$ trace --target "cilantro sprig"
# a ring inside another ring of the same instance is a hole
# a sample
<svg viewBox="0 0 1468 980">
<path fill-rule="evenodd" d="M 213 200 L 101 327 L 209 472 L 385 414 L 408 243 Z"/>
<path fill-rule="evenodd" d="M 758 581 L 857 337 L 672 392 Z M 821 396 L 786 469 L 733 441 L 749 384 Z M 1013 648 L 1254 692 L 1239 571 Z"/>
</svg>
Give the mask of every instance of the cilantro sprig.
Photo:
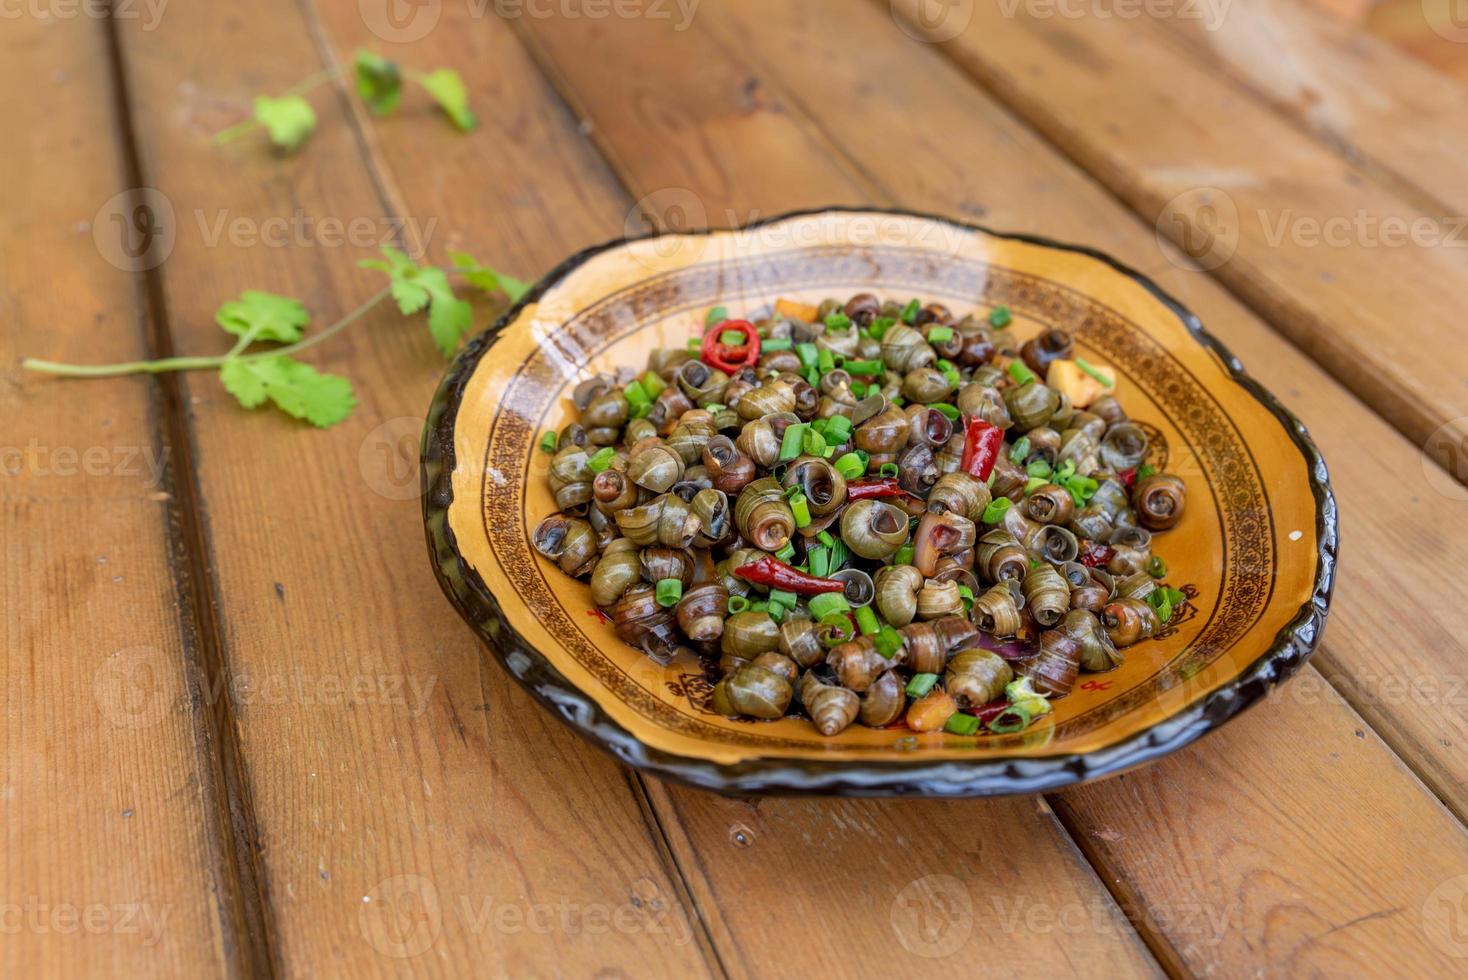
<svg viewBox="0 0 1468 980">
<path fill-rule="evenodd" d="M 351 71 L 357 92 L 373 115 L 385 116 L 395 111 L 402 99 L 404 78 L 420 86 L 443 111 L 451 123 L 465 133 L 477 127 L 477 118 L 470 108 L 467 87 L 454 69 L 442 68 L 426 73 L 408 69 L 371 51 L 359 50 L 350 64 L 343 64 L 314 74 L 278 97 L 262 95 L 253 99 L 253 117 L 217 133 L 213 143 L 221 145 L 263 128 L 274 145 L 288 153 L 298 150 L 314 132 L 318 123 L 315 112 L 305 97 L 307 93 Z"/>
<path fill-rule="evenodd" d="M 437 348 L 450 357 L 473 325 L 473 306 L 457 295 L 448 277 L 456 274 L 469 286 L 489 294 L 502 293 L 514 304 L 530 289 L 527 283 L 496 271 L 463 252 L 451 253 L 453 267 L 420 266 L 400 250 L 383 246 L 384 260 L 364 260 L 358 265 L 386 273 L 389 284 L 345 316 L 314 334 L 306 335 L 311 318 L 306 306 L 295 298 L 251 289 L 218 307 L 214 321 L 236 341 L 225 355 L 191 356 L 98 365 L 80 365 L 27 358 L 21 364 L 27 370 L 69 377 L 92 378 L 202 370 L 217 370 L 223 387 L 246 408 L 253 409 L 269 404 L 295 418 L 325 429 L 348 418 L 358 402 L 350 379 L 320 371 L 294 356 L 334 337 L 391 297 L 405 316 L 427 311 L 427 326 Z"/>
</svg>

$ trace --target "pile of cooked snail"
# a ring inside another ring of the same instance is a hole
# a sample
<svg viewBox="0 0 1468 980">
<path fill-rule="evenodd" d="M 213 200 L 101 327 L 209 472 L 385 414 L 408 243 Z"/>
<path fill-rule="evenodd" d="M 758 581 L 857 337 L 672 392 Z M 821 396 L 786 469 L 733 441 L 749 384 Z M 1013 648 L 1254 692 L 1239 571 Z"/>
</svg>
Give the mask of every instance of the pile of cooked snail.
<svg viewBox="0 0 1468 980">
<path fill-rule="evenodd" d="M 782 299 L 758 322 L 730 319 L 722 307 L 709 312 L 704 335 L 681 349 L 656 349 L 643 372 L 589 378 L 573 390 L 578 419 L 542 438 L 557 507 L 533 532 L 534 548 L 570 576 L 589 579 L 591 595 L 622 639 L 662 664 L 685 652 L 701 657 L 713 686 L 710 708 L 729 717 L 776 719 L 801 711 L 828 737 L 855 723 L 965 736 L 1021 731 L 1073 688 L 1079 672 L 1114 670 L 1126 647 L 1157 634 L 1188 597 L 1163 583 L 1167 567 L 1152 551 L 1153 534 L 1176 526 L 1184 513 L 1185 483 L 1147 464 L 1149 437 L 1116 400 L 1116 370 L 1077 355 L 1070 332 L 1052 327 L 1020 343 L 1004 306 L 958 318 L 941 304 L 896 303 L 866 293 L 813 306 Z"/>
</svg>

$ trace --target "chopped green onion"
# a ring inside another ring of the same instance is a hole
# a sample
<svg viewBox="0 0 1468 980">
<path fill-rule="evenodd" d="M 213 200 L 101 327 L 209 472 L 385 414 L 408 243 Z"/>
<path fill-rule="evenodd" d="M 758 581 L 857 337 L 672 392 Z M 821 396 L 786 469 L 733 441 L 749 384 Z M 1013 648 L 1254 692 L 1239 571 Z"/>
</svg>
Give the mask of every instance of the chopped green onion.
<svg viewBox="0 0 1468 980">
<path fill-rule="evenodd" d="M 1055 477 L 1059 480 L 1067 480 L 1076 473 L 1074 461 L 1067 459 L 1055 472 Z"/>
<path fill-rule="evenodd" d="M 927 339 L 930 344 L 937 344 L 946 343 L 952 339 L 954 335 L 954 331 L 951 327 L 943 326 L 935 326 L 928 331 Z"/>
<path fill-rule="evenodd" d="M 750 604 L 749 609 L 752 612 L 767 613 L 769 608 L 769 604 L 767 600 L 760 600 Z"/>
<path fill-rule="evenodd" d="M 837 646 L 853 638 L 854 634 L 849 618 L 843 612 L 835 612 L 821 618 L 818 622 L 830 632 L 827 636 L 822 637 L 823 646 L 832 647 Z"/>
<path fill-rule="evenodd" d="M 787 540 L 786 544 L 775 553 L 776 557 L 783 561 L 788 562 L 795 554 L 795 550 L 793 542 Z"/>
<path fill-rule="evenodd" d="M 970 610 L 975 599 L 972 589 L 965 585 L 960 584 L 958 588 L 959 594 L 965 605 L 966 610 Z"/>
<path fill-rule="evenodd" d="M 766 604 L 767 608 L 764 611 L 777 623 L 781 622 L 788 610 L 784 607 L 772 602 Z"/>
<path fill-rule="evenodd" d="M 791 499 L 801 492 L 801 486 L 798 484 L 793 484 L 783 489 L 783 496 L 787 501 Z"/>
<path fill-rule="evenodd" d="M 1114 387 L 1114 379 L 1108 377 L 1099 371 L 1099 370 L 1082 358 L 1076 357 L 1074 360 L 1077 367 L 1107 388 Z"/>
<path fill-rule="evenodd" d="M 802 438 L 802 448 L 805 454 L 815 456 L 822 455 L 826 447 L 826 442 L 823 436 L 813 429 L 807 428 Z"/>
<path fill-rule="evenodd" d="M 558 446 L 558 437 L 556 433 L 552 431 L 548 431 L 543 434 L 540 444 L 541 450 L 547 453 L 552 454 L 556 453 Z"/>
<path fill-rule="evenodd" d="M 600 473 L 608 469 L 615 458 L 616 452 L 615 448 L 608 446 L 600 449 L 588 459 L 588 468 L 595 473 Z"/>
<path fill-rule="evenodd" d="M 652 400 L 640 382 L 634 381 L 622 391 L 629 405 L 629 414 L 631 418 L 641 418 L 650 412 Z"/>
<path fill-rule="evenodd" d="M 1154 555 L 1150 559 L 1146 567 L 1147 574 L 1155 579 L 1162 579 L 1166 577 L 1167 573 L 1167 567 L 1164 561 L 1159 557 Z"/>
<path fill-rule="evenodd" d="M 793 347 L 801 361 L 803 367 L 808 369 L 816 366 L 818 359 L 818 349 L 814 343 L 805 342 L 797 344 Z"/>
<path fill-rule="evenodd" d="M 847 441 L 852 431 L 851 419 L 843 415 L 836 415 L 826 420 L 826 425 L 823 433 L 828 443 L 834 445 L 840 445 Z"/>
<path fill-rule="evenodd" d="M 734 595 L 729 597 L 726 604 L 726 608 L 729 614 L 732 615 L 748 610 L 750 606 L 749 600 L 743 596 Z"/>
<path fill-rule="evenodd" d="M 905 405 L 905 399 L 901 396 L 896 396 L 890 399 L 891 406 L 902 407 Z"/>
<path fill-rule="evenodd" d="M 867 329 L 868 336 L 880 341 L 887 330 L 897 322 L 896 318 L 884 316 L 874 317 L 872 322 Z"/>
<path fill-rule="evenodd" d="M 833 572 L 840 570 L 845 564 L 849 556 L 849 553 L 844 541 L 838 538 L 834 542 L 831 548 L 830 571 Z"/>
<path fill-rule="evenodd" d="M 1028 436 L 1022 436 L 1014 445 L 1009 455 L 1010 461 L 1019 464 L 1029 455 L 1031 448 L 1031 442 Z"/>
<path fill-rule="evenodd" d="M 737 348 L 746 346 L 750 341 L 743 331 L 721 331 L 719 341 L 724 346 Z"/>
<path fill-rule="evenodd" d="M 899 547 L 893 556 L 893 565 L 910 565 L 913 560 L 915 552 L 915 548 L 913 544 L 909 542 Z"/>
<path fill-rule="evenodd" d="M 1045 486 L 1048 482 L 1044 477 L 1029 477 L 1024 493 L 1025 496 L 1029 496 L 1041 486 Z"/>
<path fill-rule="evenodd" d="M 805 376 L 805 380 L 814 388 L 819 387 L 820 381 L 820 373 L 817 367 L 812 366 L 807 369 Z"/>
<path fill-rule="evenodd" d="M 999 497 L 991 502 L 986 508 L 981 517 L 982 522 L 986 524 L 997 524 L 1002 520 L 1012 505 L 1012 501 L 1007 497 Z"/>
<path fill-rule="evenodd" d="M 696 358 L 700 356 L 702 351 L 702 342 L 701 338 L 689 338 L 686 344 L 687 351 Z"/>
<path fill-rule="evenodd" d="M 1026 468 L 1027 474 L 1032 477 L 1037 477 L 1050 478 L 1053 472 L 1052 468 L 1046 460 L 1042 459 L 1037 459 L 1030 462 Z"/>
<path fill-rule="evenodd" d="M 793 460 L 800 455 L 805 436 L 809 429 L 808 423 L 796 423 L 787 426 L 783 433 L 778 460 L 783 461 Z"/>
<path fill-rule="evenodd" d="M 822 619 L 833 613 L 844 613 L 851 609 L 842 592 L 829 592 L 815 595 L 808 600 L 808 604 L 811 614 L 818 619 Z"/>
<path fill-rule="evenodd" d="M 762 341 L 761 347 L 762 351 L 781 351 L 793 349 L 793 341 L 789 338 L 773 338 Z"/>
<path fill-rule="evenodd" d="M 886 659 L 892 659 L 904 643 L 901 633 L 889 625 L 885 625 L 876 635 L 874 642 L 877 652 Z"/>
<path fill-rule="evenodd" d="M 920 300 L 913 297 L 901 312 L 900 317 L 903 322 L 909 325 L 913 325 L 921 308 Z"/>
<path fill-rule="evenodd" d="M 846 313 L 837 311 L 829 314 L 825 317 L 824 323 L 827 329 L 836 332 L 845 332 L 851 325 L 851 321 L 849 317 Z"/>
<path fill-rule="evenodd" d="M 1143 464 L 1137 471 L 1136 476 L 1137 480 L 1145 479 L 1155 474 L 1157 470 L 1150 464 Z"/>
<path fill-rule="evenodd" d="M 851 380 L 849 387 L 853 397 L 860 399 L 865 396 L 866 386 L 857 380 Z"/>
<path fill-rule="evenodd" d="M 940 679 L 938 674 L 932 673 L 916 673 L 909 682 L 906 688 L 906 693 L 909 697 L 920 698 L 928 694 Z"/>
<path fill-rule="evenodd" d="M 827 546 L 807 547 L 807 554 L 809 573 L 815 577 L 824 578 L 829 575 L 830 570 L 831 549 Z"/>
<path fill-rule="evenodd" d="M 812 521 L 807 499 L 803 493 L 796 493 L 789 502 L 797 527 L 802 528 L 809 526 Z"/>
<path fill-rule="evenodd" d="M 709 310 L 706 316 L 705 326 L 710 327 L 728 319 L 728 313 L 727 308 L 721 305 L 713 308 Z"/>
<path fill-rule="evenodd" d="M 1002 329 L 1010 325 L 1012 321 L 1012 315 L 1008 307 L 1001 304 L 989 313 L 989 321 L 990 325 L 997 329 Z"/>
<path fill-rule="evenodd" d="M 1022 731 L 1028 726 L 1031 720 L 1031 712 L 1022 704 L 1016 703 L 1010 705 L 1007 709 L 989 722 L 990 731 L 1001 734 L 1012 733 Z"/>
<path fill-rule="evenodd" d="M 1022 385 L 1028 383 L 1038 381 L 1038 377 L 1034 374 L 1022 360 L 1014 360 L 1007 366 L 1007 371 L 1014 380 Z"/>
<path fill-rule="evenodd" d="M 952 734 L 963 736 L 972 736 L 978 732 L 980 725 L 979 719 L 975 716 L 958 712 L 951 716 L 945 724 L 944 730 Z"/>
<path fill-rule="evenodd" d="M 900 469 L 897 463 L 891 462 L 881 464 L 879 471 L 879 476 L 886 478 L 892 478 L 898 476 Z"/>
<path fill-rule="evenodd" d="M 879 359 L 871 359 L 869 360 L 858 360 L 848 361 L 845 366 L 845 370 L 852 375 L 869 376 L 882 374 L 885 370 L 885 363 Z"/>
<path fill-rule="evenodd" d="M 666 389 L 667 385 L 661 377 L 652 371 L 648 371 L 642 377 L 639 382 L 650 398 L 655 399 Z"/>
<path fill-rule="evenodd" d="M 835 364 L 834 353 L 829 349 L 823 348 L 818 351 L 817 364 L 818 371 L 823 375 L 832 371 L 835 369 Z"/>
<path fill-rule="evenodd" d="M 929 409 L 938 411 L 951 421 L 957 421 L 960 417 L 960 413 L 956 406 L 946 403 L 935 403 L 927 406 Z"/>
<path fill-rule="evenodd" d="M 827 531 L 822 531 L 817 534 L 817 539 L 820 543 L 828 548 L 832 547 L 835 543 L 835 538 Z"/>
<path fill-rule="evenodd" d="M 658 604 L 665 607 L 675 606 L 681 600 L 683 588 L 681 580 L 676 578 L 667 578 L 657 581 L 655 589 L 655 597 Z"/>
<path fill-rule="evenodd" d="M 793 609 L 798 605 L 799 599 L 797 593 L 772 589 L 769 594 L 768 601 L 771 605 L 778 605 L 788 609 Z"/>
<path fill-rule="evenodd" d="M 873 635 L 879 632 L 880 625 L 875 614 L 870 606 L 859 606 L 855 612 L 857 627 L 863 635 Z"/>
</svg>

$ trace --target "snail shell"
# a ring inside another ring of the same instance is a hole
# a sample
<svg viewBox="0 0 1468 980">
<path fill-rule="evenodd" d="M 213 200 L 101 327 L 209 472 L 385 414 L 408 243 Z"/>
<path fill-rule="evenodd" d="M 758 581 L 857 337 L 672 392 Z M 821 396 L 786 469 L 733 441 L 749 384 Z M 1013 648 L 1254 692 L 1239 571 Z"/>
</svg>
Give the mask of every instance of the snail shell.
<svg viewBox="0 0 1468 980">
<path fill-rule="evenodd" d="M 1114 471 L 1121 471 L 1141 464 L 1146 455 L 1148 444 L 1148 438 L 1144 430 L 1131 422 L 1123 422 L 1111 426 L 1105 434 L 1101 442 L 1099 453 L 1102 464 Z"/>
<path fill-rule="evenodd" d="M 1100 619 L 1108 637 L 1116 648 L 1124 648 L 1154 635 L 1161 626 L 1156 613 L 1149 604 L 1142 600 L 1133 598 L 1118 598 L 1104 607 Z"/>
<path fill-rule="evenodd" d="M 679 626 L 691 641 L 702 644 L 720 639 L 725 629 L 725 615 L 729 594 L 722 582 L 715 581 L 696 586 L 685 592 L 676 607 L 676 616 Z"/>
<path fill-rule="evenodd" d="M 881 357 L 888 369 L 901 374 L 933 364 L 937 359 L 936 354 L 921 332 L 899 322 L 888 328 L 882 337 L 880 348 Z"/>
<path fill-rule="evenodd" d="M 1025 515 L 1032 520 L 1045 524 L 1066 525 L 1075 515 L 1075 501 L 1068 490 L 1051 482 L 1036 488 L 1024 501 L 1023 508 Z"/>
<path fill-rule="evenodd" d="M 917 596 L 917 617 L 922 620 L 931 620 L 962 613 L 964 609 L 958 583 L 953 581 L 941 582 L 930 578 L 924 584 Z"/>
<path fill-rule="evenodd" d="M 774 552 L 784 547 L 796 529 L 795 518 L 779 482 L 772 477 L 763 477 L 747 485 L 735 501 L 734 516 L 736 526 L 744 539 L 762 550 Z"/>
<path fill-rule="evenodd" d="M 1139 482 L 1133 492 L 1132 499 L 1140 522 L 1144 527 L 1154 530 L 1165 530 L 1174 527 L 1181 520 L 1184 510 L 1186 489 L 1182 480 L 1170 474 L 1154 474 Z"/>
<path fill-rule="evenodd" d="M 1123 660 L 1122 655 L 1112 643 L 1095 614 L 1083 609 L 1072 609 L 1057 628 L 1063 633 L 1078 641 L 1081 645 L 1080 664 L 1082 669 L 1093 672 L 1104 672 L 1120 666 Z"/>
<path fill-rule="evenodd" d="M 889 670 L 878 677 L 860 698 L 859 720 L 864 725 L 877 728 L 888 726 L 899 718 L 906 706 L 905 684 L 897 672 Z"/>
<path fill-rule="evenodd" d="M 994 653 L 979 648 L 957 652 L 948 663 L 944 680 L 945 688 L 954 698 L 960 707 L 978 707 L 997 699 L 1003 695 L 1005 685 L 1013 679 L 1013 671 L 1007 662 Z"/>
<path fill-rule="evenodd" d="M 834 736 L 854 722 L 859 714 L 861 702 L 857 694 L 845 688 L 824 683 L 812 672 L 805 675 L 801 685 L 801 695 L 802 703 L 818 731 L 825 736 Z"/>
<path fill-rule="evenodd" d="M 735 670 L 716 685 L 713 696 L 713 709 L 727 716 L 743 715 L 768 720 L 778 719 L 783 716 L 793 696 L 793 686 L 785 678 L 766 668 L 749 664 Z"/>
<path fill-rule="evenodd" d="M 841 535 L 851 552 L 863 558 L 876 560 L 888 558 L 908 539 L 908 517 L 903 511 L 883 500 L 870 498 L 852 502 L 841 514 Z"/>
<path fill-rule="evenodd" d="M 1070 607 L 1070 586 L 1053 565 L 1043 563 L 1027 572 L 1023 582 L 1027 605 L 1036 622 L 1045 627 L 1052 627 L 1062 619 Z"/>
<path fill-rule="evenodd" d="M 998 637 L 1011 636 L 1017 633 L 1024 623 L 1020 611 L 1024 599 L 1016 581 L 1010 580 L 995 585 L 976 598 L 972 611 L 974 621 L 981 630 Z"/>
<path fill-rule="evenodd" d="M 777 650 L 779 646 L 779 632 L 777 624 L 767 613 L 748 610 L 730 616 L 725 620 L 721 640 L 721 652 L 748 661 L 764 653 Z"/>
<path fill-rule="evenodd" d="M 809 668 L 821 662 L 826 657 L 826 652 L 820 641 L 816 623 L 809 619 L 786 618 L 779 626 L 779 651 L 803 668 Z"/>
<path fill-rule="evenodd" d="M 983 482 L 976 480 L 966 473 L 950 472 L 941 477 L 934 485 L 928 496 L 928 509 L 935 513 L 951 513 L 977 523 L 992 500 L 990 490 Z"/>
<path fill-rule="evenodd" d="M 997 526 L 978 539 L 975 554 L 975 567 L 982 580 L 991 583 L 1023 579 L 1029 568 L 1028 556 L 1025 550 L 1007 529 Z"/>
<path fill-rule="evenodd" d="M 1031 657 L 1017 663 L 1016 669 L 1019 674 L 1030 677 L 1035 690 L 1042 695 L 1050 697 L 1062 697 L 1072 689 L 1078 674 L 1081 651 L 1080 642 L 1060 631 L 1051 629 L 1040 634 L 1040 650 Z"/>
<path fill-rule="evenodd" d="M 1059 405 L 1059 395 L 1047 385 L 1036 381 L 1008 388 L 1004 393 L 1004 402 L 1015 427 L 1020 431 L 1025 431 L 1048 424 Z"/>
<path fill-rule="evenodd" d="M 924 583 L 924 575 L 913 565 L 890 565 L 879 569 L 874 579 L 875 595 L 875 604 L 883 619 L 895 627 L 904 627 L 916 616 L 918 594 Z"/>
<path fill-rule="evenodd" d="M 903 653 L 901 649 L 889 660 L 876 651 L 874 642 L 870 636 L 860 636 L 852 640 L 833 647 L 827 657 L 827 664 L 835 673 L 841 685 L 858 693 L 866 691 L 878 676 L 903 662 Z"/>
<path fill-rule="evenodd" d="M 593 601 L 597 606 L 606 607 L 616 602 L 630 586 L 641 581 L 642 572 L 639 547 L 629 539 L 619 537 L 606 547 L 602 557 L 593 570 L 591 580 L 591 592 Z"/>
<path fill-rule="evenodd" d="M 728 436 L 719 435 L 710 439 L 703 448 L 701 458 L 712 482 L 713 487 L 727 494 L 737 494 L 757 476 L 757 469 L 754 461 L 747 455 L 740 451 Z"/>
</svg>

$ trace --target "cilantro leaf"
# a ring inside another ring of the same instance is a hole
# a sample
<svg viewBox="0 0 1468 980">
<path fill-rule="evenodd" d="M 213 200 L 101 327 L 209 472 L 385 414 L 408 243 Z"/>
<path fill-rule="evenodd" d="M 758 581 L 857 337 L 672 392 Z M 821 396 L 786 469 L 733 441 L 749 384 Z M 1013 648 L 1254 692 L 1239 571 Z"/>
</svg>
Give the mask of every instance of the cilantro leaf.
<svg viewBox="0 0 1468 980">
<path fill-rule="evenodd" d="M 323 428 L 339 423 L 349 416 L 357 404 L 350 381 L 342 377 L 319 373 L 310 365 L 286 356 L 265 358 L 237 358 L 226 361 L 219 371 L 225 388 L 246 408 L 257 408 L 268 399 L 287 414 Z"/>
<path fill-rule="evenodd" d="M 303 305 L 296 299 L 266 292 L 249 290 L 244 292 L 240 299 L 221 304 L 215 315 L 216 322 L 230 334 L 255 340 L 292 343 L 301 339 L 303 331 L 309 322 L 310 315 Z"/>
<path fill-rule="evenodd" d="M 473 320 L 472 306 L 467 302 L 457 298 L 444 270 L 434 267 L 420 267 L 399 250 L 384 245 L 382 250 L 387 260 L 362 260 L 358 266 L 384 271 L 390 278 L 391 293 L 403 314 L 412 314 L 429 307 L 429 330 L 437 346 L 446 357 L 453 353 L 463 335 L 471 329 Z"/>
<path fill-rule="evenodd" d="M 454 265 L 469 284 L 487 293 L 491 293 L 502 290 L 512 302 L 517 302 L 531 288 L 529 284 L 481 264 L 468 253 L 460 252 L 449 252 L 450 257 Z"/>
<path fill-rule="evenodd" d="M 354 64 L 357 92 L 373 114 L 381 116 L 391 113 L 399 103 L 402 91 L 402 78 L 399 66 L 395 63 L 367 50 L 360 50 L 356 53 Z"/>
<path fill-rule="evenodd" d="M 254 101 L 254 115 L 256 120 L 267 129 L 273 143 L 289 152 L 298 149 L 313 132 L 317 123 L 316 115 L 308 102 L 302 96 L 285 96 L 278 99 L 260 95 Z"/>
<path fill-rule="evenodd" d="M 477 118 L 469 108 L 467 90 L 459 74 L 451 69 L 439 69 L 426 75 L 420 75 L 415 78 L 447 114 L 455 126 L 465 132 L 472 131 L 477 125 Z"/>
</svg>

